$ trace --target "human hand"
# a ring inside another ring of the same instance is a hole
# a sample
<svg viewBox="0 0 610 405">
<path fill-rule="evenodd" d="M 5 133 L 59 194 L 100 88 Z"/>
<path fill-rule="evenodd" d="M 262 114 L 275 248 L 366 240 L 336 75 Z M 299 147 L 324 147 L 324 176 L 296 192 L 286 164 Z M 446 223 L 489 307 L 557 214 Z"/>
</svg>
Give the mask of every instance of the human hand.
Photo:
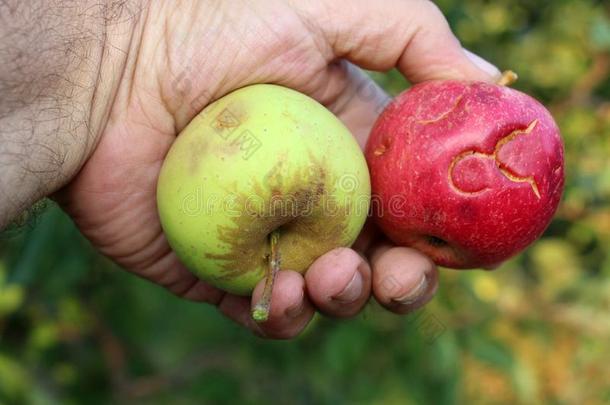
<svg viewBox="0 0 610 405">
<path fill-rule="evenodd" d="M 499 73 L 494 67 L 463 50 L 451 32 L 443 16 L 430 1 L 416 0 L 286 2 L 281 0 L 247 1 L 204 1 L 188 0 L 183 2 L 159 1 L 145 3 L 136 21 L 116 92 L 109 107 L 110 114 L 93 151 L 80 172 L 56 197 L 81 230 L 100 251 L 131 272 L 152 281 L 185 298 L 217 305 L 221 312 L 260 335 L 273 338 L 289 338 L 297 335 L 311 319 L 315 310 L 337 317 L 353 316 L 361 310 L 372 294 L 381 305 L 396 313 L 407 313 L 429 301 L 437 288 L 437 269 L 429 259 L 412 249 L 392 246 L 372 224 L 368 224 L 353 247 L 333 250 L 315 261 L 304 276 L 292 271 L 280 271 L 275 287 L 270 319 L 259 325 L 250 319 L 250 298 L 227 294 L 200 281 L 183 266 L 168 245 L 160 225 L 155 202 L 156 181 L 164 157 L 178 133 L 210 102 L 238 88 L 255 83 L 274 83 L 289 87 L 315 98 L 339 117 L 363 146 L 373 123 L 388 97 L 357 67 L 381 71 L 396 67 L 412 82 L 450 78 L 494 81 Z M 256 301 L 263 290 L 260 282 L 251 298 Z"/>
</svg>

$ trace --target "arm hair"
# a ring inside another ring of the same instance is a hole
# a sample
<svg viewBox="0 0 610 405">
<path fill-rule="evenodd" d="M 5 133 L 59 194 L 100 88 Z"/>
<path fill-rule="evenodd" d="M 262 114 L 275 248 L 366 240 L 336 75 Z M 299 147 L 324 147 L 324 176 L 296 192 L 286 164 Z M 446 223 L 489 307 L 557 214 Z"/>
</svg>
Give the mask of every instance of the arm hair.
<svg viewBox="0 0 610 405">
<path fill-rule="evenodd" d="M 142 13 L 142 3 L 137 0 L 0 0 L 0 229 L 39 199 L 49 195 L 67 183 L 79 170 L 92 152 L 105 125 L 137 23 Z"/>
</svg>

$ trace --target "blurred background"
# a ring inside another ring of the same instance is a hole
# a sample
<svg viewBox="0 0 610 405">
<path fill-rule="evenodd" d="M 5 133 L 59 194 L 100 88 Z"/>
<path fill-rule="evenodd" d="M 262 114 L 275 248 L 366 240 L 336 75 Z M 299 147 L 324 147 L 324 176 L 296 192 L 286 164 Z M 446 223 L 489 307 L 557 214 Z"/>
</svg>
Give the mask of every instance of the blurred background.
<svg viewBox="0 0 610 405">
<path fill-rule="evenodd" d="M 204 403 L 278 403 L 481 404 L 610 404 L 610 2 L 588 0 L 438 0 L 463 45 L 501 67 L 516 70 L 521 78 L 514 86 L 540 99 L 552 110 L 565 138 L 568 177 L 564 199 L 555 219 L 543 238 L 526 252 L 492 273 L 443 271 L 438 297 L 426 308 L 406 317 L 393 316 L 372 304 L 358 317 L 344 322 L 317 317 L 301 338 L 291 342 L 267 342 L 256 338 L 220 316 L 214 308 L 177 299 L 157 287 L 129 275 L 95 253 L 64 214 L 50 203 L 38 207 L 38 213 L 19 229 L 10 229 L 0 236 L 0 404 L 95 403 L 197 404 Z M 372 75 L 394 95 L 408 84 L 395 72 Z"/>
</svg>

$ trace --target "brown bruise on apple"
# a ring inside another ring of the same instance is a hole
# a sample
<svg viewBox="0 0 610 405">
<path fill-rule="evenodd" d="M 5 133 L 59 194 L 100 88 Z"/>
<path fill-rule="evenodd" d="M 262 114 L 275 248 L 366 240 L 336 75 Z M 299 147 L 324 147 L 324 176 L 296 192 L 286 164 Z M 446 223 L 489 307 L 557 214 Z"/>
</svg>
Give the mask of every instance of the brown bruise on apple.
<svg viewBox="0 0 610 405">
<path fill-rule="evenodd" d="M 416 236 L 410 241 L 409 245 L 417 250 L 430 257 L 435 257 L 436 259 L 447 260 L 449 259 L 463 263 L 469 260 L 464 251 L 450 242 L 444 239 L 431 234 L 421 234 L 423 235 Z"/>
<path fill-rule="evenodd" d="M 198 170 L 201 160 L 201 156 L 205 156 L 207 152 L 208 148 L 208 140 L 204 137 L 196 137 L 189 142 L 188 155 L 188 172 L 194 176 L 198 174 Z"/>
<path fill-rule="evenodd" d="M 299 168 L 287 177 L 285 166 L 289 165 L 285 158 L 280 158 L 262 181 L 253 182 L 249 193 L 241 193 L 230 190 L 234 198 L 235 206 L 242 215 L 231 216 L 231 226 L 219 225 L 217 229 L 219 240 L 230 250 L 221 254 L 205 254 L 206 258 L 219 261 L 223 270 L 217 279 L 226 281 L 239 277 L 251 271 L 263 270 L 267 268 L 270 249 L 269 236 L 274 230 L 279 229 L 280 236 L 278 248 L 282 256 L 282 268 L 304 272 L 316 258 L 333 248 L 348 245 L 351 241 L 346 232 L 353 204 L 342 205 L 332 201 L 332 194 L 336 186 L 335 181 L 329 174 L 330 170 L 310 153 L 311 165 L 304 168 Z M 254 208 L 250 203 L 254 200 L 258 203 Z"/>
<path fill-rule="evenodd" d="M 534 119 L 527 127 L 513 131 L 498 141 L 492 153 L 490 154 L 473 150 L 468 150 L 457 155 L 452 161 L 449 166 L 448 173 L 448 180 L 451 188 L 457 193 L 469 196 L 477 195 L 488 190 L 490 186 L 477 187 L 472 184 L 459 184 L 454 173 L 456 166 L 470 158 L 475 157 L 481 159 L 493 160 L 494 165 L 501 174 L 509 180 L 516 183 L 528 183 L 536 197 L 540 199 L 541 197 L 538 185 L 533 176 L 520 176 L 500 160 L 498 155 L 503 147 L 518 137 L 527 135 L 532 133 L 539 121 Z"/>
</svg>

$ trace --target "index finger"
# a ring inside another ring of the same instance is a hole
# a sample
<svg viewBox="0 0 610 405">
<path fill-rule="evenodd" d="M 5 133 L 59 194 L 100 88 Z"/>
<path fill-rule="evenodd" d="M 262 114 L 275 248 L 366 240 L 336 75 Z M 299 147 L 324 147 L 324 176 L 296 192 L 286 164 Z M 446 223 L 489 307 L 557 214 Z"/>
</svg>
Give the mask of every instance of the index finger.
<svg viewBox="0 0 610 405">
<path fill-rule="evenodd" d="M 464 50 L 458 40 L 452 32 L 444 16 L 435 4 L 427 0 L 383 0 L 372 2 L 365 0 L 352 0 L 350 1 L 304 2 L 298 6 L 305 7 L 304 13 L 310 16 L 311 23 L 320 29 L 326 43 L 329 58 L 345 58 L 365 69 L 384 71 L 396 67 L 413 83 L 436 79 L 457 79 L 487 81 L 496 81 L 500 76 L 500 72 L 497 68 L 475 55 Z"/>
</svg>

